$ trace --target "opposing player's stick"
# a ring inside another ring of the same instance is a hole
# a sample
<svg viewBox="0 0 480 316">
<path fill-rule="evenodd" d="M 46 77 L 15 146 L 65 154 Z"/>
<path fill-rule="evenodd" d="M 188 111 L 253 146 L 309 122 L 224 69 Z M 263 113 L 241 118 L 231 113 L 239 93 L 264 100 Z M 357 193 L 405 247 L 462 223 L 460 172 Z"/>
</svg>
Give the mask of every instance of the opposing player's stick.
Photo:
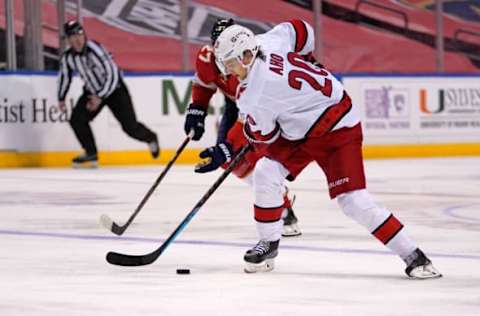
<svg viewBox="0 0 480 316">
<path fill-rule="evenodd" d="M 117 235 L 122 235 L 129 226 L 140 211 L 159 184 L 165 176 L 171 167 L 192 138 L 193 136 L 193 131 L 191 131 L 177 150 L 175 154 L 162 172 L 142 200 L 125 224 L 121 226 L 116 223 L 108 216 L 104 214 L 100 217 L 100 223 L 112 232 Z"/>
<path fill-rule="evenodd" d="M 113 252 L 109 252 L 106 257 L 106 259 L 110 264 L 124 266 L 141 266 L 153 263 L 165 250 L 174 240 L 177 236 L 186 226 L 210 197 L 227 177 L 250 149 L 250 145 L 245 145 L 232 162 L 222 174 L 202 197 L 182 221 L 172 234 L 171 234 L 159 248 L 150 253 L 143 255 L 130 255 Z"/>
</svg>

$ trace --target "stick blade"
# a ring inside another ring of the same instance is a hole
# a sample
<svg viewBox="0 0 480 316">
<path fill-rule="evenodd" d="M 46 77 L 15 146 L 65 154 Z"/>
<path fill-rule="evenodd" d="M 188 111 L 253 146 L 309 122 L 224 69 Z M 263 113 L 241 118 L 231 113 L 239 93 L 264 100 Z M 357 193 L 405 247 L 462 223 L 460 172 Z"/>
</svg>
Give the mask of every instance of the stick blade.
<svg viewBox="0 0 480 316">
<path fill-rule="evenodd" d="M 113 265 L 124 266 L 142 266 L 150 264 L 155 261 L 158 256 L 155 252 L 145 255 L 128 255 L 115 252 L 108 252 L 106 258 L 107 262 Z"/>
<path fill-rule="evenodd" d="M 113 233 L 117 235 L 122 235 L 124 231 L 121 226 L 117 225 L 108 215 L 103 214 L 100 218 L 100 222 L 102 225 Z"/>
</svg>

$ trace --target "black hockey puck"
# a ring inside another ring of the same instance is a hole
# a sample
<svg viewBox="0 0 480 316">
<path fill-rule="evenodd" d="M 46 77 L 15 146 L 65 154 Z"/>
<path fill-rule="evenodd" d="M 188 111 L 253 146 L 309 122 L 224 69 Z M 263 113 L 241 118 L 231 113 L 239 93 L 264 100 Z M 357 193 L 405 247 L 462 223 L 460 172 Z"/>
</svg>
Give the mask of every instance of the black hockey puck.
<svg viewBox="0 0 480 316">
<path fill-rule="evenodd" d="M 178 274 L 190 274 L 190 269 L 177 269 L 176 272 Z"/>
</svg>

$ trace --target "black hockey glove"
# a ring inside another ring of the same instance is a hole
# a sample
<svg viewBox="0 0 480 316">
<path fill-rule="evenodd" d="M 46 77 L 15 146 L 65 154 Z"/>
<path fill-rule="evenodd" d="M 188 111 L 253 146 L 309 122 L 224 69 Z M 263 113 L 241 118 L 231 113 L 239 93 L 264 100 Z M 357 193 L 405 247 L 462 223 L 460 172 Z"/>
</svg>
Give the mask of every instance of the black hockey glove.
<svg viewBox="0 0 480 316">
<path fill-rule="evenodd" d="M 210 172 L 215 170 L 225 163 L 232 161 L 233 151 L 231 145 L 225 142 L 208 148 L 204 150 L 198 155 L 203 159 L 210 158 L 206 161 L 198 164 L 195 168 L 195 172 L 199 173 L 203 173 Z"/>
<path fill-rule="evenodd" d="M 186 112 L 186 116 L 184 128 L 186 134 L 188 135 L 192 129 L 194 131 L 193 140 L 196 141 L 200 140 L 200 139 L 204 133 L 205 129 L 205 124 L 206 110 L 202 106 L 196 105 L 192 103 L 188 107 Z"/>
</svg>

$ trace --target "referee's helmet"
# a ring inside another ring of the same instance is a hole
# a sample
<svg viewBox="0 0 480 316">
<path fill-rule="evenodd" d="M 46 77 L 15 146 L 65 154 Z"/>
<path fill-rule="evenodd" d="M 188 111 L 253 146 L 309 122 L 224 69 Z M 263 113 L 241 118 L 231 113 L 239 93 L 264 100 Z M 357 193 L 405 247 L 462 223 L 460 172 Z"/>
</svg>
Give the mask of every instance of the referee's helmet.
<svg viewBox="0 0 480 316">
<path fill-rule="evenodd" d="M 64 25 L 64 33 L 67 37 L 78 34 L 84 34 L 84 30 L 82 26 L 78 21 L 72 20 L 67 22 Z"/>
</svg>

